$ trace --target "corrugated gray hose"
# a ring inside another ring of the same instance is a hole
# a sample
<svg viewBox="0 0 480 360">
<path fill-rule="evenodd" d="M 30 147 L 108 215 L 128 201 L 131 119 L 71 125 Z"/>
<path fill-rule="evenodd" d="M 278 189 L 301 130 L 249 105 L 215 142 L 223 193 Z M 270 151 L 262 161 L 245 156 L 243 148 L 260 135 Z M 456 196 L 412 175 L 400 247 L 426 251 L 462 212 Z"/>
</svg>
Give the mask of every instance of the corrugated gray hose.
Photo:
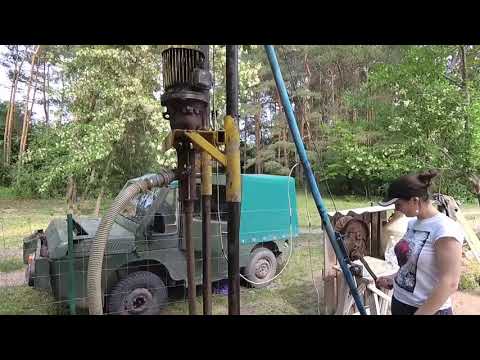
<svg viewBox="0 0 480 360">
<path fill-rule="evenodd" d="M 163 169 L 160 173 L 147 178 L 142 179 L 130 185 L 117 195 L 107 213 L 102 219 L 94 240 L 91 245 L 88 266 L 87 279 L 89 315 L 103 315 L 101 283 L 101 274 L 106 244 L 114 221 L 116 217 L 129 201 L 138 194 L 149 190 L 155 187 L 160 187 L 165 186 L 175 179 L 175 175 L 173 171 Z"/>
</svg>

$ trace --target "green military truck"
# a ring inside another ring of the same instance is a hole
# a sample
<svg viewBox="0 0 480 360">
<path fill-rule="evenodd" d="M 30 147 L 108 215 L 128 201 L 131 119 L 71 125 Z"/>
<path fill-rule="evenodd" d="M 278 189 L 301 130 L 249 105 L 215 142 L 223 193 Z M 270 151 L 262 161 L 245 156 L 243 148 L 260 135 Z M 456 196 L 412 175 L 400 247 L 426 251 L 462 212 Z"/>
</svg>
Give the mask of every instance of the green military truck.
<svg viewBox="0 0 480 360">
<path fill-rule="evenodd" d="M 102 271 L 102 289 L 104 300 L 104 313 L 127 314 L 156 314 L 168 301 L 168 289 L 175 286 L 187 285 L 186 245 L 182 233 L 181 203 L 178 198 L 178 182 L 174 181 L 167 187 L 157 188 L 137 196 L 130 203 L 116 218 L 107 242 Z M 287 176 L 261 175 L 244 175 L 242 177 L 242 194 L 240 228 L 240 261 L 241 273 L 252 282 L 266 284 L 275 276 L 279 267 L 279 256 L 290 246 L 289 239 L 298 236 L 298 220 L 294 179 Z M 58 218 L 51 221 L 45 231 L 39 230 L 23 240 L 23 258 L 27 265 L 26 276 L 28 284 L 34 288 L 49 289 L 58 301 L 68 301 L 69 282 L 68 271 L 68 242 L 66 218 Z M 228 278 L 227 247 L 227 204 L 225 200 L 225 175 L 213 175 L 213 184 L 211 231 L 212 253 L 212 282 Z M 99 218 L 74 217 L 74 257 L 76 306 L 80 309 L 87 309 L 87 274 L 89 249 L 100 223 Z M 195 203 L 192 233 L 195 245 L 195 272 L 197 285 L 202 283 L 201 199 Z"/>
</svg>

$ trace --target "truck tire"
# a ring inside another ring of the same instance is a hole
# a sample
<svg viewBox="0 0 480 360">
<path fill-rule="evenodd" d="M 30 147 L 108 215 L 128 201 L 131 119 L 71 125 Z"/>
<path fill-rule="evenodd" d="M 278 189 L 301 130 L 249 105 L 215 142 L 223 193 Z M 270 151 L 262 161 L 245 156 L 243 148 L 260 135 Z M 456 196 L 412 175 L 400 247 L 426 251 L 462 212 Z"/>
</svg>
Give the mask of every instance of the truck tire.
<svg viewBox="0 0 480 360">
<path fill-rule="evenodd" d="M 109 313 L 119 315 L 153 315 L 158 314 L 167 301 L 168 293 L 164 283 L 156 274 L 146 271 L 139 271 L 130 274 L 118 282 L 114 287 L 108 301 L 108 305 L 107 309 Z"/>
<path fill-rule="evenodd" d="M 245 269 L 245 274 L 246 278 L 253 282 L 261 283 L 263 284 L 250 284 L 256 288 L 261 288 L 266 286 L 270 284 L 270 280 L 276 275 L 277 269 L 277 260 L 273 252 L 269 248 L 261 247 L 254 250 L 250 255 L 249 262 Z"/>
</svg>

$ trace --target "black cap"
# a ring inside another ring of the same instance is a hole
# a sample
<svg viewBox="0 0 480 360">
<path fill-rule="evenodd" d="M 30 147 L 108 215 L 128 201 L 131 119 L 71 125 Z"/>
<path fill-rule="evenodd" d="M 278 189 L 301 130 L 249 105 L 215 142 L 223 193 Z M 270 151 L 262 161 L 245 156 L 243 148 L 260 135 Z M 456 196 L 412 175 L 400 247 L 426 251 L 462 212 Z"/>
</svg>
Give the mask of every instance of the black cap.
<svg viewBox="0 0 480 360">
<path fill-rule="evenodd" d="M 413 197 L 424 197 L 427 193 L 427 187 L 424 183 L 423 186 L 419 186 L 419 182 L 418 178 L 414 175 L 407 175 L 401 177 L 394 181 L 390 184 L 386 195 L 383 200 L 378 203 L 379 205 L 384 206 L 388 206 L 394 203 L 400 199 L 409 199 Z"/>
</svg>

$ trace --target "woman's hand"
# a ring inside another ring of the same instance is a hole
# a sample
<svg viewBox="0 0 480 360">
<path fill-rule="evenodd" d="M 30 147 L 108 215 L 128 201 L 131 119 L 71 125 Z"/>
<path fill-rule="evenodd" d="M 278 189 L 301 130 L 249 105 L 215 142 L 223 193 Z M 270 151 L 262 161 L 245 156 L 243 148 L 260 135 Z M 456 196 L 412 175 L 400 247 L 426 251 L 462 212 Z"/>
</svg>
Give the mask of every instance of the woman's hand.
<svg viewBox="0 0 480 360">
<path fill-rule="evenodd" d="M 376 285 L 377 288 L 392 289 L 393 287 L 393 277 L 391 276 L 382 276 L 377 278 Z"/>
</svg>

